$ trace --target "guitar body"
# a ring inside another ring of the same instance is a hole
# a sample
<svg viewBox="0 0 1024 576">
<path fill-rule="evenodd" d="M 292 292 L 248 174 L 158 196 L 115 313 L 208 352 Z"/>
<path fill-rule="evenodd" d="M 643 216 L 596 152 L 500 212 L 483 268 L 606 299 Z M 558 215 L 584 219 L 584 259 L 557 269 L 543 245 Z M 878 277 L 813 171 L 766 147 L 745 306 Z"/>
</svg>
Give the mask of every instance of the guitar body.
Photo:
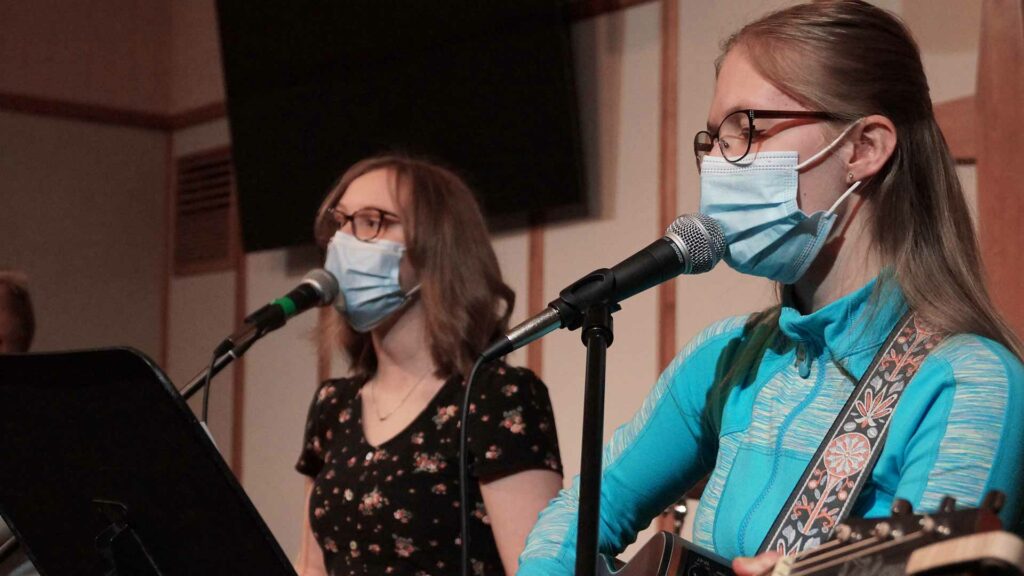
<svg viewBox="0 0 1024 576">
<path fill-rule="evenodd" d="M 671 533 L 662 531 L 648 541 L 625 566 L 614 567 L 615 562 L 603 556 L 599 559 L 597 572 L 598 576 L 733 576 L 729 561 L 694 545 Z"/>
</svg>

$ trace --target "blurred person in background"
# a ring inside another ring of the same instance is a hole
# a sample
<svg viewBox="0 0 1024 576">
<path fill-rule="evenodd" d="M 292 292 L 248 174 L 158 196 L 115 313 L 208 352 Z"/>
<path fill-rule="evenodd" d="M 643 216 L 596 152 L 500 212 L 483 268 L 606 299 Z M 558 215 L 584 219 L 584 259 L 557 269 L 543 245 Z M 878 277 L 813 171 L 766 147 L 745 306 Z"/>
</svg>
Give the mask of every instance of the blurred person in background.
<svg viewBox="0 0 1024 576">
<path fill-rule="evenodd" d="M 27 287 L 27 280 L 25 274 L 15 271 L 0 271 L 0 354 L 16 354 L 27 353 L 31 346 L 35 331 L 35 319 L 31 300 Z M 35 576 L 37 573 L 21 547 L 14 538 L 8 526 L 0 518 L 0 576 Z"/>
</svg>

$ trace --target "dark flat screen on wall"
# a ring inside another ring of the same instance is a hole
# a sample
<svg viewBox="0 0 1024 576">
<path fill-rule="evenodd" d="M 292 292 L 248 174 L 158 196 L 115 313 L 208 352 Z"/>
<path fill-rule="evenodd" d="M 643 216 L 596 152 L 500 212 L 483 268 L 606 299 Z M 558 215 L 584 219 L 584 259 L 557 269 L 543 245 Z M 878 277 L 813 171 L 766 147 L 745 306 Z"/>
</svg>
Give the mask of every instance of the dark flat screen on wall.
<svg viewBox="0 0 1024 576">
<path fill-rule="evenodd" d="M 506 228 L 526 221 L 528 215 L 542 213 L 576 214 L 586 211 L 568 18 L 557 0 L 260 0 L 219 0 L 217 4 L 235 168 L 246 251 L 312 243 L 312 222 L 320 200 L 344 170 L 359 159 L 382 152 L 398 151 L 431 157 L 459 171 L 476 191 L 492 228 Z"/>
</svg>

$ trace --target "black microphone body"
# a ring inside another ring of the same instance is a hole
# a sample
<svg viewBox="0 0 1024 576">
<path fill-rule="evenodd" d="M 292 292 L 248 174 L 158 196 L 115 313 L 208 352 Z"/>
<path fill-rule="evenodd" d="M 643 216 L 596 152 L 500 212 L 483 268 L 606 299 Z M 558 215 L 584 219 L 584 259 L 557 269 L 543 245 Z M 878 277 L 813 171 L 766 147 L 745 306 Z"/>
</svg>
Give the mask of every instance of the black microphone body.
<svg viewBox="0 0 1024 576">
<path fill-rule="evenodd" d="M 233 361 L 239 358 L 258 340 L 267 333 L 283 326 L 289 318 L 313 307 L 331 304 L 339 295 L 339 286 L 334 275 L 322 269 L 314 269 L 305 276 L 300 284 L 286 295 L 257 310 L 245 319 L 245 326 L 221 342 L 214 351 L 210 366 L 197 374 L 179 392 L 184 399 L 188 400 L 217 374 Z"/>
<path fill-rule="evenodd" d="M 513 328 L 482 353 L 485 362 L 503 356 L 559 328 L 577 329 L 587 309 L 596 304 L 603 303 L 615 306 L 619 302 L 681 274 L 696 274 L 708 271 L 720 260 L 726 248 L 723 234 L 716 221 L 702 214 L 680 216 L 669 227 L 665 235 L 611 268 L 599 269 L 585 276 L 560 292 L 559 298 L 551 302 L 545 310 Z"/>
<path fill-rule="evenodd" d="M 332 274 L 322 269 L 315 269 L 306 275 L 301 283 L 285 295 L 260 308 L 245 318 L 244 325 L 241 329 L 224 340 L 215 350 L 218 355 L 233 352 L 236 357 L 264 335 L 283 326 L 288 319 L 311 308 L 328 304 L 335 300 L 339 292 L 338 283 Z"/>
<path fill-rule="evenodd" d="M 672 239 L 664 237 L 653 242 L 646 247 L 609 269 L 599 269 L 585 276 L 560 292 L 559 298 L 548 304 L 559 310 L 560 315 L 563 319 L 563 327 L 574 329 L 578 326 L 578 318 L 574 319 L 575 313 L 581 314 L 591 305 L 604 301 L 611 303 L 617 303 L 685 272 L 687 263 L 687 256 Z"/>
</svg>

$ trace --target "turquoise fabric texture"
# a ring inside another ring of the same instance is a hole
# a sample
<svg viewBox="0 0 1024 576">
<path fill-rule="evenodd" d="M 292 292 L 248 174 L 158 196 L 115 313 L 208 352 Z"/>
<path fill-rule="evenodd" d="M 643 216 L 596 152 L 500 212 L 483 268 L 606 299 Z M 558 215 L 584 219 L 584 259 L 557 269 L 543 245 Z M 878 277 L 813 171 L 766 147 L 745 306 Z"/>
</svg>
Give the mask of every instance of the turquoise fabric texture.
<svg viewBox="0 0 1024 576">
<path fill-rule="evenodd" d="M 653 518 L 705 475 L 711 474 L 694 519 L 693 543 L 727 558 L 754 555 L 833 421 L 895 324 L 907 309 L 896 281 L 877 280 L 807 316 L 784 305 L 779 318 L 779 336 L 765 352 L 753 378 L 729 391 L 717 432 L 703 425 L 709 390 L 728 368 L 734 348 L 743 337 L 747 317 L 728 318 L 705 329 L 678 354 L 656 383 L 637 414 L 617 430 L 604 450 L 601 500 L 600 549 L 607 554 L 620 553 Z M 1009 497 L 1001 516 L 1006 527 L 1017 529 L 1022 502 L 1019 476 L 1024 466 L 1024 426 L 1014 418 L 1024 412 L 1024 365 L 1003 346 L 974 334 L 951 335 L 930 354 L 904 393 L 890 421 L 889 436 L 871 476 L 853 509 L 853 517 L 885 517 L 896 497 L 909 500 L 916 510 L 935 510 L 944 495 L 953 495 L 963 507 L 977 505 L 988 490 L 999 489 Z M 520 558 L 520 576 L 573 574 L 574 570 L 579 477 L 542 512 Z"/>
</svg>

